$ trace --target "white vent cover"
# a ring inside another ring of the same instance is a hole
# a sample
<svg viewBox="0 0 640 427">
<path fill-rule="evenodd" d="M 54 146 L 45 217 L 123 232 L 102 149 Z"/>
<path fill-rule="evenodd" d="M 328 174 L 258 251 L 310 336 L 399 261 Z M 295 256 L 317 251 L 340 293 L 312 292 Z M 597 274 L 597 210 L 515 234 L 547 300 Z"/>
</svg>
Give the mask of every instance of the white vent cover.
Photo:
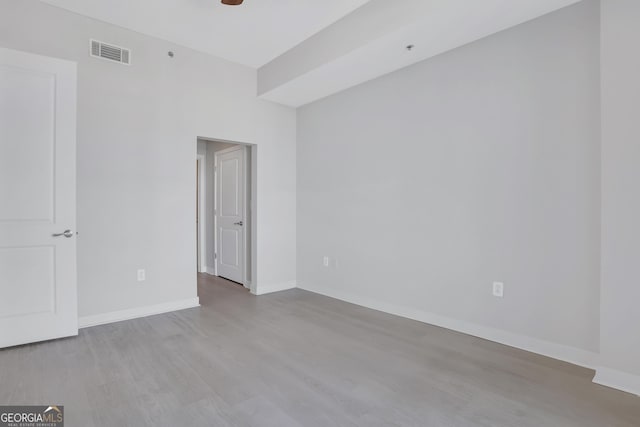
<svg viewBox="0 0 640 427">
<path fill-rule="evenodd" d="M 130 65 L 131 51 L 128 49 L 110 44 L 91 39 L 90 42 L 90 56 L 104 59 L 106 60 L 118 62 L 123 64 Z"/>
</svg>

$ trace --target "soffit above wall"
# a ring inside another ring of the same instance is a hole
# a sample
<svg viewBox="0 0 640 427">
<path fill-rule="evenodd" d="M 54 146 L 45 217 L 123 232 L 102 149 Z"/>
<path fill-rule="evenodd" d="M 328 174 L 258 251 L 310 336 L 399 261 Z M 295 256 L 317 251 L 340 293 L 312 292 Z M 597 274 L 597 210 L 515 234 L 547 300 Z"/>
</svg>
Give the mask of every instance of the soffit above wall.
<svg viewBox="0 0 640 427">
<path fill-rule="evenodd" d="M 261 98 L 294 107 L 298 107 L 482 38 L 541 16 L 580 1 L 575 0 L 401 0 L 390 2 L 386 0 L 372 0 L 363 6 L 259 69 L 258 74 L 258 93 Z M 410 51 L 406 48 L 410 45 L 414 45 Z"/>
</svg>

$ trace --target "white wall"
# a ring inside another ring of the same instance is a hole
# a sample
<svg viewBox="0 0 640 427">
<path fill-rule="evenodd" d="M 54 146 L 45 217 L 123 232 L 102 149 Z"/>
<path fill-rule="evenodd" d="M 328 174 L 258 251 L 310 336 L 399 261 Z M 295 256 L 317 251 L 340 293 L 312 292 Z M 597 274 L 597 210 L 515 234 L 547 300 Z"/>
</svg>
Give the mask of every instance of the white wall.
<svg viewBox="0 0 640 427">
<path fill-rule="evenodd" d="M 198 155 L 202 155 L 206 157 L 207 151 L 207 142 L 199 140 L 197 142 L 197 153 Z"/>
<path fill-rule="evenodd" d="M 79 65 L 78 134 L 78 239 L 79 313 L 85 316 L 196 297 L 195 183 L 196 137 L 201 136 L 258 144 L 258 159 L 257 286 L 295 281 L 296 243 L 295 190 L 296 114 L 293 110 L 256 99 L 256 71 L 251 69 L 78 15 L 32 0 L 0 0 L 0 46 L 77 61 Z M 132 65 L 128 67 L 88 57 L 89 37 L 132 48 Z M 147 268 L 147 282 L 136 282 L 137 268 Z M 175 59 L 167 56 L 168 50 L 175 51 Z"/>
<path fill-rule="evenodd" d="M 637 306 L 640 299 L 640 128 L 639 124 L 640 76 L 640 56 L 637 51 L 640 40 L 640 3 L 636 0 L 602 0 L 602 244 L 601 325 L 602 365 L 608 368 L 635 374 L 635 391 L 640 393 L 640 311 Z"/>
<path fill-rule="evenodd" d="M 377 307 L 394 307 L 397 313 L 413 313 L 415 318 L 443 320 L 442 325 L 465 325 L 467 331 L 491 331 L 493 336 L 528 337 L 541 346 L 552 343 L 581 355 L 599 351 L 599 241 L 600 237 L 599 150 L 599 3 L 589 0 L 304 107 L 298 111 L 298 286 Z M 493 280 L 506 282 L 505 299 L 494 298 L 490 292 Z M 329 269 L 322 266 L 323 255 L 332 257 Z"/>
</svg>

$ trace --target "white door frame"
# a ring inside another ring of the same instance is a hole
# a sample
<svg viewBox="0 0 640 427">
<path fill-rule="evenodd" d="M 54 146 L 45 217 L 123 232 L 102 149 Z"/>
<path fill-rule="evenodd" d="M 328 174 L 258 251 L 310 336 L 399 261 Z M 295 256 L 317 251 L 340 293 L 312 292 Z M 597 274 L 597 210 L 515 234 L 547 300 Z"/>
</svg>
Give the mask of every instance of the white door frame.
<svg viewBox="0 0 640 427">
<path fill-rule="evenodd" d="M 221 150 L 214 153 L 214 163 L 215 167 L 214 180 L 214 228 L 217 232 L 217 200 L 219 164 L 218 159 L 220 155 L 240 150 L 242 150 L 244 167 L 243 169 L 244 193 L 243 214 L 243 221 L 246 226 L 250 221 L 253 226 L 253 218 L 248 218 L 250 200 L 247 199 L 248 190 L 250 185 L 247 161 L 248 157 L 247 152 L 250 147 L 244 144 L 238 144 L 237 146 Z M 252 249 L 253 245 L 249 242 L 248 235 L 246 231 L 248 227 L 243 230 L 244 251 L 243 258 L 242 281 L 242 285 L 249 289 L 252 289 L 251 283 L 247 279 L 247 271 L 255 261 L 253 257 L 249 258 L 247 255 Z M 214 247 L 217 252 L 218 246 L 218 232 L 214 233 Z M 216 277 L 218 274 L 218 258 L 216 256 L 214 269 Z M 251 193 L 251 200 L 254 196 L 254 190 Z M 255 231 L 251 227 L 252 237 Z M 246 261 L 251 258 L 251 264 Z"/>
<path fill-rule="evenodd" d="M 198 195 L 197 193 L 199 213 L 198 214 L 199 219 L 197 232 L 198 234 L 199 258 L 199 273 L 205 273 L 207 270 L 206 243 L 206 194 L 207 189 L 206 184 L 206 159 L 205 155 L 197 154 L 198 170 Z"/>
</svg>

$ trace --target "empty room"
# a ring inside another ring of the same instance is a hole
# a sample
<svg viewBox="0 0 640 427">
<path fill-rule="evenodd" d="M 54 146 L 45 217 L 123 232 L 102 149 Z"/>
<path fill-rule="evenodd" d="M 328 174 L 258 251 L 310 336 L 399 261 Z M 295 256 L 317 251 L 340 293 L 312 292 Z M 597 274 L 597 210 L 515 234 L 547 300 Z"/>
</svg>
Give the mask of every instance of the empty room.
<svg viewBox="0 0 640 427">
<path fill-rule="evenodd" d="M 219 426 L 640 427 L 640 159 L 640 1 L 625 0 L 0 0 L 0 427 Z"/>
</svg>

